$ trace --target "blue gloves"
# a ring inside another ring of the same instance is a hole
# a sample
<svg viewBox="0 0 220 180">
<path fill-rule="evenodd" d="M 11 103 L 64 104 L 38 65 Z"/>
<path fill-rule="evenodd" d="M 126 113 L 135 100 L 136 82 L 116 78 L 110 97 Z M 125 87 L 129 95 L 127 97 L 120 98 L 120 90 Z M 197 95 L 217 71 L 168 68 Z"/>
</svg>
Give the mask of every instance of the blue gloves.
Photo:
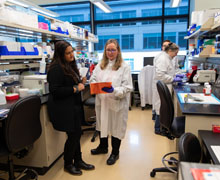
<svg viewBox="0 0 220 180">
<path fill-rule="evenodd" d="M 182 78 L 178 77 L 175 77 L 173 80 L 173 82 L 182 82 Z"/>
<path fill-rule="evenodd" d="M 177 74 L 176 77 L 183 78 L 184 78 L 185 75 L 183 74 Z"/>
<path fill-rule="evenodd" d="M 111 87 L 103 87 L 102 89 L 104 92 L 111 93 L 115 90 L 114 89 L 111 85 Z"/>
</svg>

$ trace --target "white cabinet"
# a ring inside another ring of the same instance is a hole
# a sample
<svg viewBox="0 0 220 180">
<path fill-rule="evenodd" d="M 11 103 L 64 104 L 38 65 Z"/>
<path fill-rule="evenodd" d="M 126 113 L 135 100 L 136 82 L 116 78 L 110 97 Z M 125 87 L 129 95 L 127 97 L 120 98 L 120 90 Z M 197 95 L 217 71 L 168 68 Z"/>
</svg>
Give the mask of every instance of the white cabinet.
<svg viewBox="0 0 220 180">
<path fill-rule="evenodd" d="M 63 153 L 64 149 L 64 144 L 66 140 L 66 136 L 65 132 L 56 131 L 53 127 L 51 121 L 50 123 L 47 111 L 47 107 L 45 103 L 41 106 L 40 117 L 42 128 L 42 133 L 39 139 L 34 143 L 33 148 L 28 155 L 21 159 L 14 158 L 14 164 L 19 165 L 29 166 L 39 168 L 41 169 L 41 174 L 46 173 L 43 171 L 46 171 L 49 166 Z"/>
</svg>

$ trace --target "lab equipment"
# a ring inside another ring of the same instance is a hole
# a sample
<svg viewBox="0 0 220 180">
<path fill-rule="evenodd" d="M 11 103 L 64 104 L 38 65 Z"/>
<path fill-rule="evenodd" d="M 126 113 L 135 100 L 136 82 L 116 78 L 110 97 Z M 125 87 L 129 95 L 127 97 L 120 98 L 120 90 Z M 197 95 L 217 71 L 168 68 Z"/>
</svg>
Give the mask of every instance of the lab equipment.
<svg viewBox="0 0 220 180">
<path fill-rule="evenodd" d="M 47 75 L 30 75 L 28 76 L 24 76 L 24 78 L 22 82 L 22 86 L 25 88 L 34 89 L 38 89 L 42 90 L 42 94 L 48 94 L 49 92 L 49 88 L 47 80 Z"/>
<path fill-rule="evenodd" d="M 193 77 L 193 81 L 196 82 L 202 83 L 207 82 L 215 82 L 216 76 L 216 71 L 214 70 L 197 70 L 197 72 L 195 76 Z"/>
</svg>

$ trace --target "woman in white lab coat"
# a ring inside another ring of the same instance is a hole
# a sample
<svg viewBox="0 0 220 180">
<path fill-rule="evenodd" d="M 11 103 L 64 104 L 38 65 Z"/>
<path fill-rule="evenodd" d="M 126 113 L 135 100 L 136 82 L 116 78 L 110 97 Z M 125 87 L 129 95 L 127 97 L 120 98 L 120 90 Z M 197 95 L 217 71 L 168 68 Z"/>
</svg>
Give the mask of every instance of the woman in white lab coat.
<svg viewBox="0 0 220 180">
<path fill-rule="evenodd" d="M 95 149 L 91 149 L 91 154 L 95 155 L 100 154 L 104 154 L 108 152 L 108 135 L 111 135 L 112 152 L 110 156 L 107 161 L 107 164 L 110 165 L 114 164 L 119 157 L 119 150 L 121 142 L 125 135 L 127 124 L 129 106 L 130 94 L 133 88 L 132 84 L 132 80 L 129 65 L 124 62 L 122 58 L 120 47 L 116 39 L 111 39 L 106 42 L 102 60 L 96 67 L 90 80 L 90 82 L 112 82 L 112 87 L 104 87 L 102 90 L 108 93 L 104 94 L 97 94 L 95 103 L 96 117 L 96 128 L 100 133 L 100 142 L 99 146 Z"/>
<path fill-rule="evenodd" d="M 160 100 L 158 92 L 156 86 L 156 84 L 158 80 L 162 81 L 167 84 L 168 87 L 171 92 L 172 84 L 172 82 L 176 82 L 181 81 L 179 78 L 175 78 L 175 69 L 172 61 L 174 57 L 178 54 L 179 48 L 176 44 L 171 42 L 172 43 L 169 43 L 163 52 L 157 57 L 157 61 L 155 61 L 155 70 L 154 75 L 153 86 L 154 108 L 156 112 L 155 127 L 155 133 L 157 134 L 161 134 L 160 129 L 159 115 L 160 105 Z"/>
</svg>

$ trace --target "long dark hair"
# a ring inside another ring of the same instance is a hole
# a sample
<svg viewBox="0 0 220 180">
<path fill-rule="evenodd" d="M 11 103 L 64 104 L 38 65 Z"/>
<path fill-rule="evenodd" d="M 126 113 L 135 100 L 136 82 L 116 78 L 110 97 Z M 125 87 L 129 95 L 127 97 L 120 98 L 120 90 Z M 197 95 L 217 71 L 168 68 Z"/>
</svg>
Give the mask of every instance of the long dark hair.
<svg viewBox="0 0 220 180">
<path fill-rule="evenodd" d="M 66 61 L 65 56 L 65 50 L 70 46 L 72 47 L 70 43 L 62 40 L 55 43 L 55 49 L 53 58 L 51 63 L 49 69 L 53 67 L 53 65 L 58 64 L 62 67 L 63 70 L 65 75 L 71 76 L 76 83 L 79 83 L 79 77 L 80 77 L 78 68 L 75 60 L 71 62 L 70 63 Z"/>
</svg>

